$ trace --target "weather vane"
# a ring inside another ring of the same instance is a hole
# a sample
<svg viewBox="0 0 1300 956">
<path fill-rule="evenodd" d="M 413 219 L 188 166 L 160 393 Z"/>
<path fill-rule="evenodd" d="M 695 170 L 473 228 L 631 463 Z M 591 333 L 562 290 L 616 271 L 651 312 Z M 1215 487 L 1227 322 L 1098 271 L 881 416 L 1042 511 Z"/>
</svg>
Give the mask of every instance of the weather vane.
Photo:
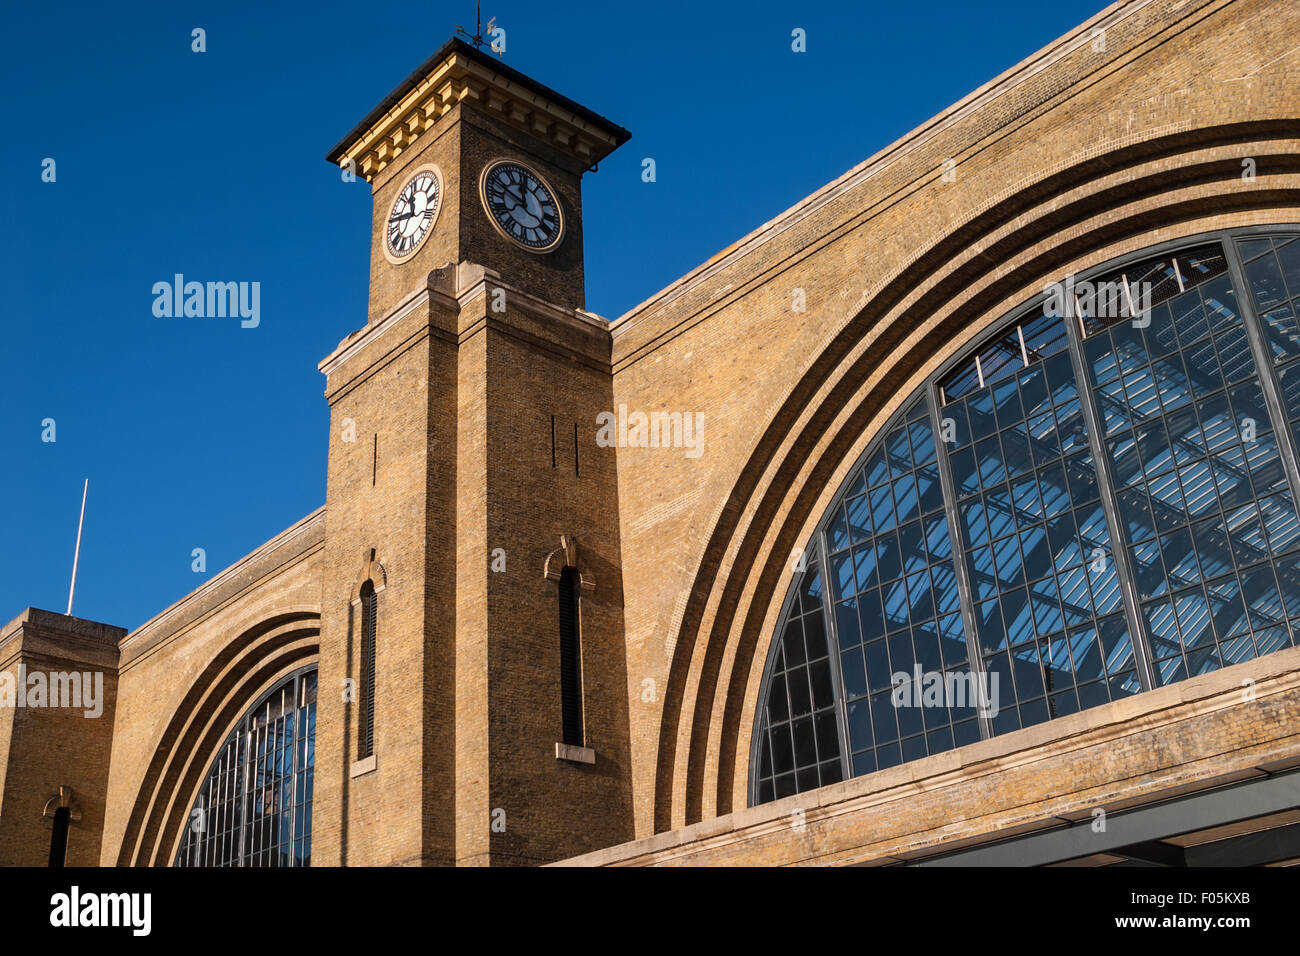
<svg viewBox="0 0 1300 956">
<path fill-rule="evenodd" d="M 485 41 L 485 35 L 490 36 L 495 28 L 495 16 L 489 20 L 484 31 L 481 21 L 480 8 L 480 0 L 476 0 L 476 32 L 472 34 L 468 33 L 463 26 L 456 24 L 457 35 L 461 36 L 473 43 L 476 48 L 480 50 Z"/>
</svg>

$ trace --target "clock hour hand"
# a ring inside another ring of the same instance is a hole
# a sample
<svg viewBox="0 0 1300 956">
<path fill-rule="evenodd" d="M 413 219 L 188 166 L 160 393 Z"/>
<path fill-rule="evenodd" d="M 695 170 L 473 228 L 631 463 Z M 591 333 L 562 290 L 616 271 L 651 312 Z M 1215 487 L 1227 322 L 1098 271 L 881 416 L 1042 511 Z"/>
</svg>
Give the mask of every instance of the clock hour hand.
<svg viewBox="0 0 1300 956">
<path fill-rule="evenodd" d="M 390 222 L 394 222 L 411 218 L 412 216 L 417 215 L 412 201 L 409 205 L 409 211 L 401 215 L 396 214 L 390 218 Z"/>
</svg>

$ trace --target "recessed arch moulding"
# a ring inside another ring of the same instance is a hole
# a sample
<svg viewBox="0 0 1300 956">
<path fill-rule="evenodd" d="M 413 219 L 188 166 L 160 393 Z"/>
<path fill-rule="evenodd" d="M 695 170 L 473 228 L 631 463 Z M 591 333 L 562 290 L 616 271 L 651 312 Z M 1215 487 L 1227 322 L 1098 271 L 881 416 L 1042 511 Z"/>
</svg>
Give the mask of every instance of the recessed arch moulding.
<svg viewBox="0 0 1300 956">
<path fill-rule="evenodd" d="M 614 324 L 615 402 L 656 410 L 671 393 L 675 410 L 704 412 L 709 440 L 698 462 L 673 460 L 667 450 L 619 451 L 623 578 L 646 586 L 627 589 L 626 612 L 632 732 L 638 837 L 743 809 L 747 803 L 750 737 L 763 667 L 798 556 L 850 469 L 889 418 L 940 366 L 1049 284 L 1142 249 L 1216 230 L 1300 222 L 1300 143 L 1296 136 L 1296 65 L 1285 71 L 1286 43 L 1259 18 L 1300 18 L 1283 4 L 1185 4 L 1176 14 L 1157 3 L 1119 18 L 1106 23 L 1108 59 L 1093 51 L 1079 31 L 1016 68 L 743 240 Z M 1243 77 L 1243 65 L 1274 59 L 1274 67 Z M 642 700 L 647 678 L 660 690 L 653 705 Z M 948 158 L 956 158 L 953 182 L 942 176 Z"/>
</svg>

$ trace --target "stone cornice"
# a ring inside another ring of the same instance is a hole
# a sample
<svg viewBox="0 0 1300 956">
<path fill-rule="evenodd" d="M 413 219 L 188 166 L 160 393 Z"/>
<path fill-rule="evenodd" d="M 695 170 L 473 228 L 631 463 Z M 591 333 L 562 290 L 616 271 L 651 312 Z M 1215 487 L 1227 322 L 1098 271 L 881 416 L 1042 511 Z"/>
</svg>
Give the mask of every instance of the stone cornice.
<svg viewBox="0 0 1300 956">
<path fill-rule="evenodd" d="M 504 282 L 495 271 L 470 262 L 463 262 L 455 267 L 448 265 L 429 273 L 426 285 L 406 298 L 388 315 L 351 333 L 328 355 L 318 363 L 318 369 L 328 377 L 396 326 L 415 310 L 435 305 L 470 322 L 472 328 L 459 328 L 454 340 L 459 341 L 483 322 L 481 316 L 476 323 L 466 308 L 474 299 L 487 296 L 493 288 L 504 289 L 513 308 L 542 320 L 571 328 L 585 334 L 597 333 L 603 341 L 608 342 L 608 322 L 599 315 L 580 309 L 570 309 L 553 304 Z M 608 369 L 608 355 L 602 351 L 598 359 L 593 355 L 581 356 L 595 362 L 595 367 Z M 571 356 L 578 358 L 582 352 L 570 349 Z M 510 332 L 509 326 L 498 324 L 498 328 Z"/>
<path fill-rule="evenodd" d="M 109 669 L 116 669 L 119 641 L 128 633 L 124 628 L 29 607 L 0 631 L 0 670 L 17 660 L 62 661 L 95 665 Z"/>
<path fill-rule="evenodd" d="M 628 132 L 508 68 L 494 64 L 491 59 L 457 42 L 447 44 L 391 96 L 397 100 L 378 116 L 371 115 L 326 157 L 342 167 L 354 162 L 356 173 L 369 182 L 457 105 L 472 104 L 482 112 L 497 117 L 571 155 L 585 166 L 593 165 L 627 139 Z"/>
<path fill-rule="evenodd" d="M 114 646 L 128 631 L 124 628 L 91 620 L 74 617 L 38 608 L 28 607 L 17 617 L 0 629 L 0 640 L 4 640 L 24 627 L 35 629 L 55 630 L 63 633 Z"/>
<path fill-rule="evenodd" d="M 429 287 L 416 290 L 384 318 L 366 325 L 348 334 L 335 349 L 318 363 L 318 370 L 328 378 L 346 363 L 400 323 L 402 319 L 421 308 L 428 309 L 431 302 L 436 302 L 449 311 L 455 311 L 456 305 L 454 297 L 448 297 L 435 287 L 431 281 Z M 431 276 L 443 270 L 436 270 Z M 327 398 L 333 394 L 327 391 Z"/>
</svg>

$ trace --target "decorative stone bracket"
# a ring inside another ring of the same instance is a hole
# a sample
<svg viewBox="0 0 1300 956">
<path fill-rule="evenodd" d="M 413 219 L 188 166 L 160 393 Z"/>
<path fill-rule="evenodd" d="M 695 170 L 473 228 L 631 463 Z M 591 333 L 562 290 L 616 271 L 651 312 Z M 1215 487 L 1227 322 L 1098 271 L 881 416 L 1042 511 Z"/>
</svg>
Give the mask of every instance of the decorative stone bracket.
<svg viewBox="0 0 1300 956">
<path fill-rule="evenodd" d="M 384 566 L 376 557 L 376 548 L 363 548 L 361 562 L 361 570 L 355 583 L 351 598 L 351 603 L 354 608 L 360 608 L 360 596 L 361 588 L 367 580 L 372 581 L 377 596 L 386 589 L 386 570 Z"/>
<path fill-rule="evenodd" d="M 544 575 L 548 580 L 559 582 L 564 567 L 572 567 L 578 570 L 581 590 L 585 593 L 594 592 L 595 584 L 593 577 L 579 565 L 577 536 L 562 534 L 560 538 L 560 547 L 547 555 L 544 564 Z"/>
<path fill-rule="evenodd" d="M 55 815 L 58 809 L 65 808 L 69 810 L 68 817 L 70 824 L 78 823 L 82 817 L 82 809 L 72 788 L 68 786 L 60 786 L 58 793 L 49 798 L 44 805 L 42 815 L 44 826 L 48 829 L 53 829 Z"/>
</svg>

